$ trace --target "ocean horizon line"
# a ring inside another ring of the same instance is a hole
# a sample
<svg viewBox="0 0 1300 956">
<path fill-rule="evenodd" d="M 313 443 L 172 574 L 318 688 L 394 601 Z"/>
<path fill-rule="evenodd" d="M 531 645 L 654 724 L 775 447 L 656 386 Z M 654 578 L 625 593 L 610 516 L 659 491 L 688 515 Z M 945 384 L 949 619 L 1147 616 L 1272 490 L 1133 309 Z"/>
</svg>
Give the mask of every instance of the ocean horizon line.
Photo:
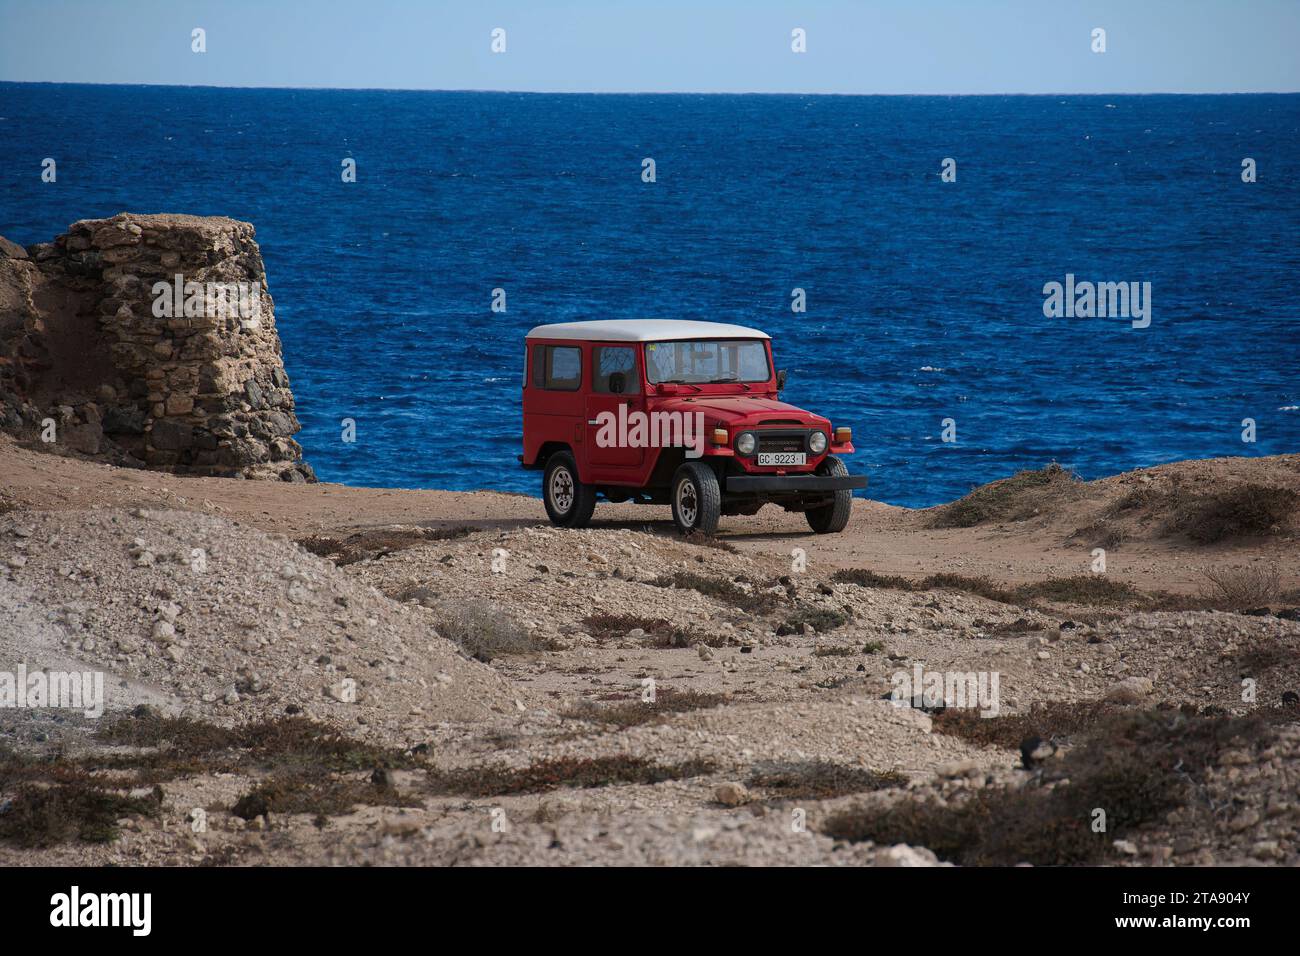
<svg viewBox="0 0 1300 956">
<path fill-rule="evenodd" d="M 248 91 L 365 92 L 563 96 L 732 96 L 855 98 L 923 98 L 1060 97 L 1176 97 L 1289 96 L 1300 95 L 1300 90 L 1168 91 L 1113 91 L 1069 92 L 1065 91 L 909 92 L 780 91 L 670 90 L 548 90 L 474 88 L 354 87 L 329 86 L 177 84 L 45 80 L 22 80 L 0 79 L 0 86 L 115 87 L 149 89 L 203 89 Z"/>
</svg>

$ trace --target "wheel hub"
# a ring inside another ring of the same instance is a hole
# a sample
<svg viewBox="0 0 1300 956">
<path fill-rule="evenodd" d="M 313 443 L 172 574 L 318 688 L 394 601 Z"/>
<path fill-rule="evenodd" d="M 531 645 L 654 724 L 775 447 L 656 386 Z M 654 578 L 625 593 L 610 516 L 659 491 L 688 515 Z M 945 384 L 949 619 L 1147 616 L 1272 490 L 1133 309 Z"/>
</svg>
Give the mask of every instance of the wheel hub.
<svg viewBox="0 0 1300 956">
<path fill-rule="evenodd" d="M 693 526 L 696 522 L 698 507 L 697 493 L 693 481 L 685 480 L 679 484 L 677 494 L 677 505 L 679 515 L 684 525 Z"/>
<path fill-rule="evenodd" d="M 559 512 L 566 513 L 571 509 L 574 499 L 574 489 L 573 478 L 565 468 L 557 468 L 552 475 L 550 483 L 550 491 L 552 503 Z"/>
</svg>

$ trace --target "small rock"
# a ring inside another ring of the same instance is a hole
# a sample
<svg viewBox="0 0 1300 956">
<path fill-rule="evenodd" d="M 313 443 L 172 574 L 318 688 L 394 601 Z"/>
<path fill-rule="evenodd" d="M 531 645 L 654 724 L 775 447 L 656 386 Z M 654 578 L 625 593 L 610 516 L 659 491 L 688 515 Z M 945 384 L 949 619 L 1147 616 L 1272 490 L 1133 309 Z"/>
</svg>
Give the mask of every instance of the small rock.
<svg viewBox="0 0 1300 956">
<path fill-rule="evenodd" d="M 726 806 L 735 807 L 748 803 L 751 798 L 749 792 L 745 786 L 737 782 L 726 782 L 718 786 L 715 791 L 715 799 L 720 803 Z"/>
<path fill-rule="evenodd" d="M 1256 826 L 1260 820 L 1260 814 L 1256 811 L 1252 809 L 1246 809 L 1236 816 L 1229 824 L 1229 828 L 1232 832 L 1239 833 Z"/>
<path fill-rule="evenodd" d="M 1020 747 L 1022 758 L 1022 766 L 1026 769 L 1032 769 L 1056 753 L 1057 748 L 1054 744 L 1034 735 L 1022 741 Z"/>
<path fill-rule="evenodd" d="M 888 867 L 934 867 L 939 865 L 937 857 L 932 852 L 925 848 L 914 848 L 906 844 L 898 844 L 880 852 L 876 855 L 875 862 L 877 866 Z"/>
<path fill-rule="evenodd" d="M 939 775 L 948 778 L 967 777 L 982 773 L 980 766 L 976 760 L 968 759 L 944 765 L 938 769 Z"/>
<path fill-rule="evenodd" d="M 1257 859 L 1264 860 L 1276 860 L 1282 858 L 1283 855 L 1281 851 L 1277 840 L 1263 840 L 1255 843 L 1252 848 L 1252 853 Z"/>
<path fill-rule="evenodd" d="M 1151 693 L 1154 688 L 1153 682 L 1148 677 L 1126 677 L 1106 690 L 1105 699 L 1119 703 L 1136 703 Z"/>
</svg>

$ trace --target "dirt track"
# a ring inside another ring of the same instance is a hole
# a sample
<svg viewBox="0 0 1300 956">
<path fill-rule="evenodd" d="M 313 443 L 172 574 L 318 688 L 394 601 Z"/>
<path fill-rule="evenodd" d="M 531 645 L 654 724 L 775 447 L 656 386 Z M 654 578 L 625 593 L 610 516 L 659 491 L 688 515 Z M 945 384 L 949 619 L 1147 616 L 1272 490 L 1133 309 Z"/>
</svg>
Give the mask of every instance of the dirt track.
<svg viewBox="0 0 1300 956">
<path fill-rule="evenodd" d="M 1239 458 L 1181 462 L 1085 484 L 1068 500 L 1055 500 L 1027 520 L 1001 522 L 969 528 L 928 528 L 932 509 L 917 511 L 856 498 L 850 526 L 842 536 L 811 535 L 802 518 L 768 506 L 756 516 L 724 518 L 718 537 L 749 553 L 789 560 L 791 548 L 804 548 L 812 568 L 869 567 L 881 573 L 918 576 L 940 573 L 978 574 L 1014 583 L 1089 572 L 1095 540 L 1073 534 L 1096 523 L 1101 515 L 1136 488 L 1175 482 L 1181 494 L 1217 488 L 1228 482 L 1256 482 L 1300 491 L 1300 454 L 1258 459 Z M 0 500 L 38 509 L 170 507 L 216 514 L 296 538 L 399 527 L 505 529 L 547 524 L 540 499 L 511 494 L 355 488 L 325 483 L 310 485 L 180 477 L 59 458 L 20 448 L 0 435 Z M 1147 590 L 1190 592 L 1204 585 L 1203 571 L 1225 566 L 1265 563 L 1276 567 L 1292 587 L 1300 583 L 1300 554 L 1296 531 L 1269 538 L 1189 548 L 1186 541 L 1160 534 L 1158 519 L 1144 526 L 1141 514 L 1120 522 L 1132 533 L 1107 555 L 1107 573 Z M 599 504 L 593 528 L 649 528 L 668 535 L 673 531 L 666 507 Z"/>
</svg>

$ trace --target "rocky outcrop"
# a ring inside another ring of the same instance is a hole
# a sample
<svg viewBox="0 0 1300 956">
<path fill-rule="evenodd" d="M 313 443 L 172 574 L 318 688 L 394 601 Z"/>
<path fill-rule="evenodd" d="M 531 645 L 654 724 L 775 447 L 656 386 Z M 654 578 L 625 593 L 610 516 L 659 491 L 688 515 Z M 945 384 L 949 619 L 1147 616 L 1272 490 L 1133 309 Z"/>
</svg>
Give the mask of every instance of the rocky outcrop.
<svg viewBox="0 0 1300 956">
<path fill-rule="evenodd" d="M 51 451 L 182 474 L 305 481 L 315 477 L 293 435 L 299 430 L 262 261 L 252 225 L 226 218 L 122 213 L 109 219 L 79 221 L 52 242 L 24 248 L 0 238 L 0 427 Z"/>
</svg>

